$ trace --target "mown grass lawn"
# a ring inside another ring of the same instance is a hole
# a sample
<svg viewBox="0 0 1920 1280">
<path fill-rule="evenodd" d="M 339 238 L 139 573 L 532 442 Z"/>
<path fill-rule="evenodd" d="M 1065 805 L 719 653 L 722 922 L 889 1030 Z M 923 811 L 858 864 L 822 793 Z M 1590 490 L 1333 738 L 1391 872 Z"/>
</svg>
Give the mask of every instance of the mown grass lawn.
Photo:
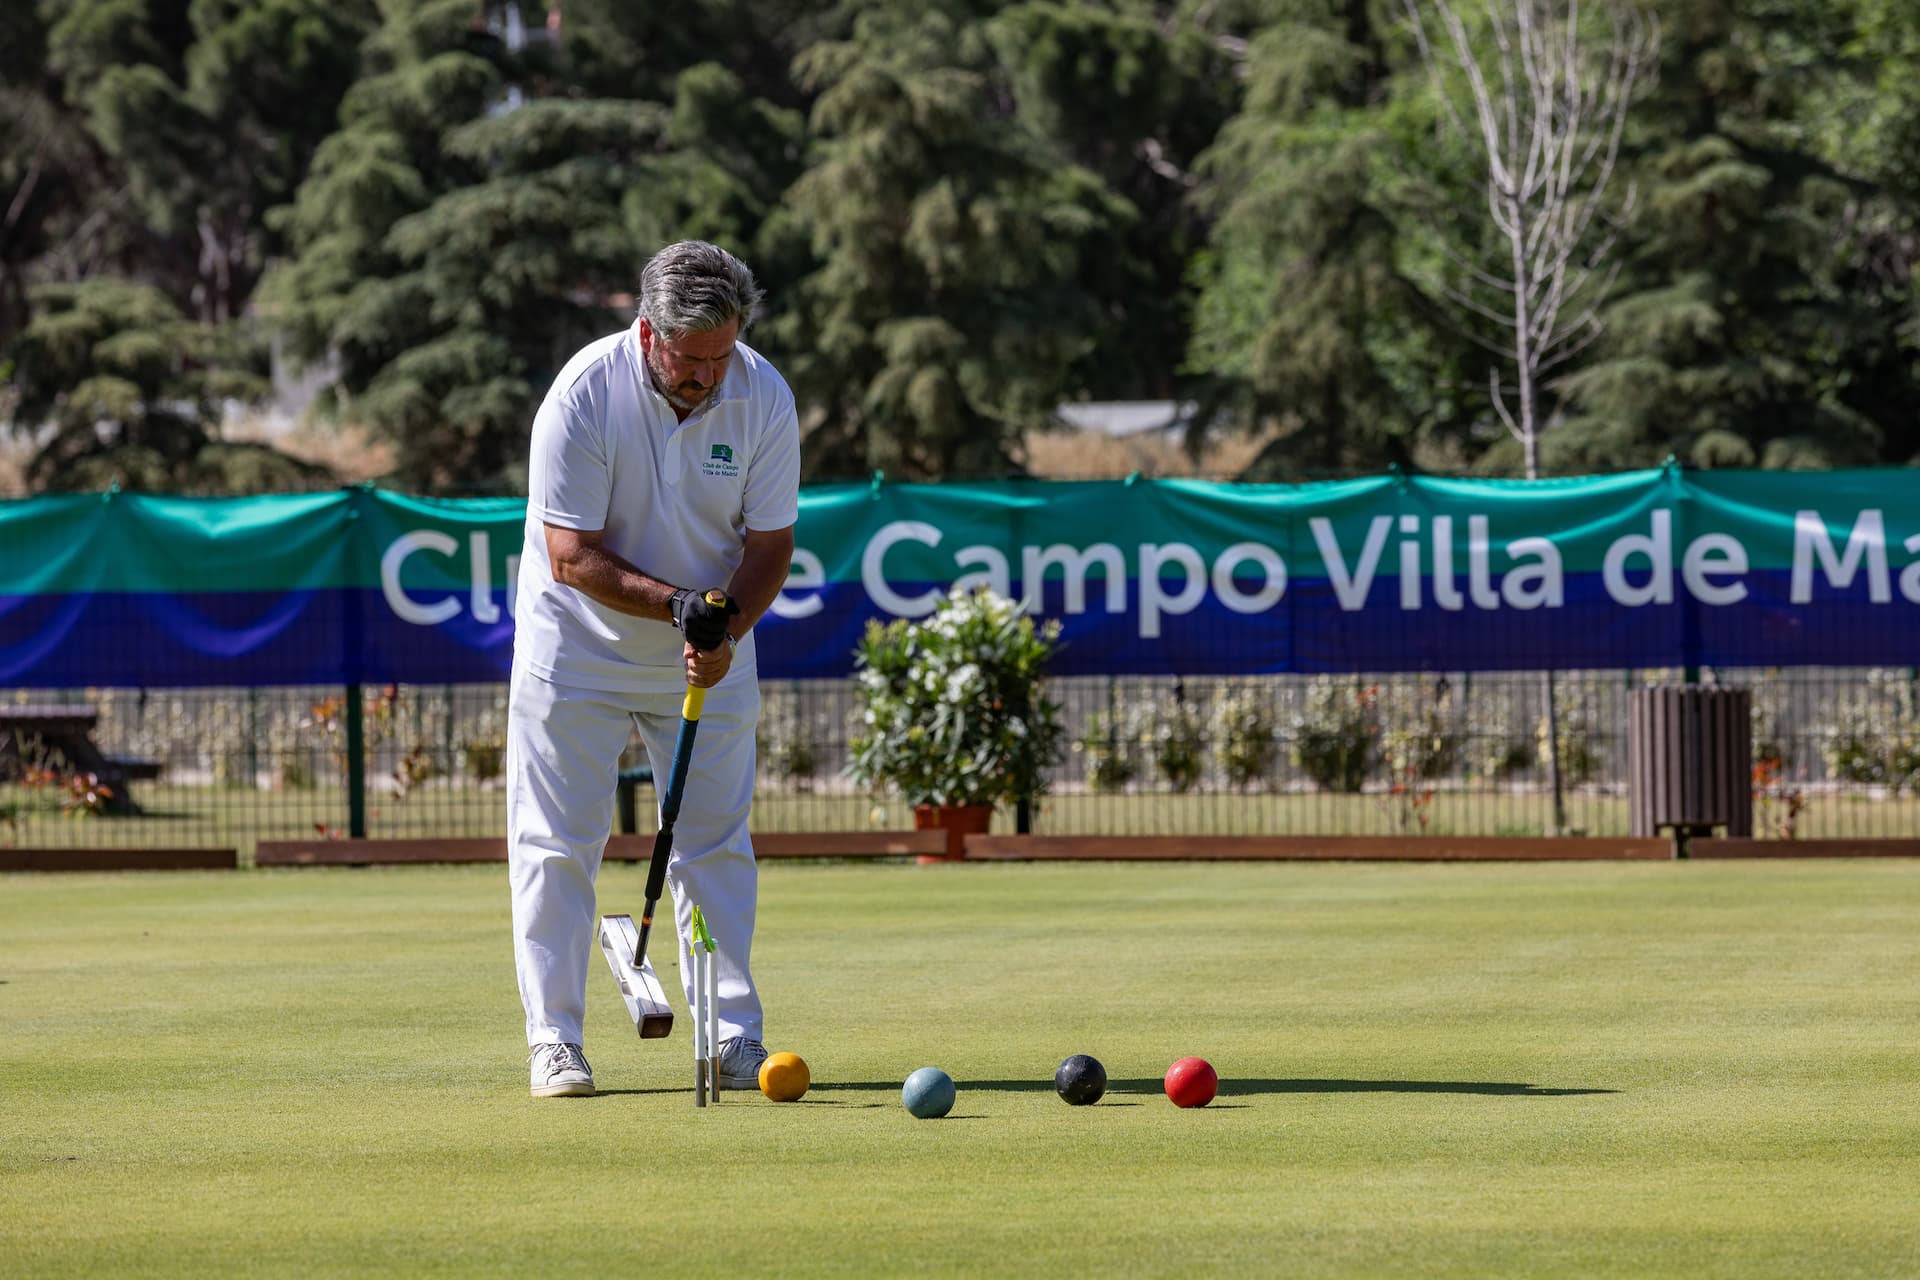
<svg viewBox="0 0 1920 1280">
<path fill-rule="evenodd" d="M 1920 862 L 1892 861 L 1511 865 L 768 866 L 757 955 L 773 1046 L 803 1053 L 817 1084 L 792 1106 L 740 1095 L 695 1111 L 686 1037 L 640 1043 L 595 956 L 588 1047 L 604 1093 L 589 1101 L 528 1099 L 500 867 L 5 878 L 0 899 L 0 1274 L 47 1276 L 627 1274 L 1912 1276 L 1920 1265 Z M 1192 1052 L 1220 1069 L 1222 1097 L 1205 1111 L 1177 1111 L 1157 1091 L 1167 1064 Z M 1073 1051 L 1102 1058 L 1115 1084 L 1097 1107 L 1067 1108 L 1051 1092 L 1053 1066 Z M 953 1117 L 916 1122 L 899 1105 L 900 1081 L 933 1063 L 960 1084 Z M 637 908 L 644 868 L 617 866 L 602 878 L 603 907 Z"/>
</svg>

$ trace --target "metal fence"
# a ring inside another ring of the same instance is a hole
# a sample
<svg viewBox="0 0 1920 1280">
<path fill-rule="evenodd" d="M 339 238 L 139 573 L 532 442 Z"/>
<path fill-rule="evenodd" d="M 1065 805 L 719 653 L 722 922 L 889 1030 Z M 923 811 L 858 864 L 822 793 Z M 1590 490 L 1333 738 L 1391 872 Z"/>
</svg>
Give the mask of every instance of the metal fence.
<svg viewBox="0 0 1920 1280">
<path fill-rule="evenodd" d="M 1071 744 L 1031 812 L 1033 831 L 1060 834 L 1321 834 L 1626 835 L 1626 735 L 1630 689 L 1685 678 L 1678 670 L 1554 673 L 1061 679 L 1048 686 L 1065 709 Z M 16 725 L 0 754 L 0 846 L 234 846 L 249 854 L 257 840 L 346 836 L 358 825 L 372 838 L 503 834 L 504 685 L 404 686 L 359 689 L 361 751 L 352 751 L 352 691 L 335 688 L 0 691 L 0 708 L 81 706 L 94 714 L 91 737 L 103 755 L 130 770 L 124 786 L 139 814 L 118 816 L 54 741 Z M 1753 689 L 1755 830 L 1763 838 L 1920 835 L 1920 684 L 1913 669 L 1704 670 L 1696 678 Z M 907 804 L 851 785 L 844 773 L 859 714 L 851 681 L 764 682 L 755 829 L 770 831 L 898 829 L 912 825 Z M 650 826 L 651 792 L 641 791 L 640 827 Z M 1013 830 L 1015 814 L 1001 812 L 994 829 Z M 1550 686 L 1558 740 L 1547 729 Z M 623 764 L 641 763 L 637 738 Z"/>
</svg>

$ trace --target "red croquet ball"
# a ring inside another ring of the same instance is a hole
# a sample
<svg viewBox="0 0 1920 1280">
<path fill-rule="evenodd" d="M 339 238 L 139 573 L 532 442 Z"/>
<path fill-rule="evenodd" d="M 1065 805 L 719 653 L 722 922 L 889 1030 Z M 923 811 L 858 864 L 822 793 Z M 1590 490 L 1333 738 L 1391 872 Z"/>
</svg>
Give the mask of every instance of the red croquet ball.
<svg viewBox="0 0 1920 1280">
<path fill-rule="evenodd" d="M 1173 1063 L 1165 1075 L 1164 1084 L 1166 1094 L 1175 1105 L 1182 1108 L 1204 1107 L 1216 1097 L 1218 1082 L 1217 1073 L 1208 1062 L 1198 1057 L 1185 1057 Z"/>
</svg>

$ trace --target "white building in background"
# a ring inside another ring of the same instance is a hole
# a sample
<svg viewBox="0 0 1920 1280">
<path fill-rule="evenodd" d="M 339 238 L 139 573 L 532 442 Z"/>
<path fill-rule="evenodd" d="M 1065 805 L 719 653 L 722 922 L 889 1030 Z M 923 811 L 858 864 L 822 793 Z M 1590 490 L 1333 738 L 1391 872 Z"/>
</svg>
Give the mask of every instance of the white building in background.
<svg viewBox="0 0 1920 1280">
<path fill-rule="evenodd" d="M 1154 435 L 1178 444 L 1183 439 L 1200 408 L 1195 401 L 1098 401 L 1063 403 L 1056 408 L 1055 417 L 1064 426 L 1117 439 Z"/>
<path fill-rule="evenodd" d="M 530 28 L 525 22 L 518 3 L 487 4 L 485 23 L 488 31 L 503 42 L 509 51 L 518 52 L 534 44 L 558 42 L 562 21 L 560 2 L 556 1 L 549 6 L 544 26 Z M 509 85 L 503 98 L 490 109 L 490 114 L 499 115 L 523 105 L 526 97 L 518 85 Z"/>
<path fill-rule="evenodd" d="M 1251 452 L 1217 421 L 1206 423 L 1198 455 L 1189 448 L 1189 435 L 1205 411 L 1193 400 L 1068 401 L 1055 407 L 1050 427 L 1025 433 L 1023 463 L 1037 476 L 1062 479 L 1112 479 L 1134 474 L 1151 477 L 1228 478 L 1237 473 Z"/>
</svg>

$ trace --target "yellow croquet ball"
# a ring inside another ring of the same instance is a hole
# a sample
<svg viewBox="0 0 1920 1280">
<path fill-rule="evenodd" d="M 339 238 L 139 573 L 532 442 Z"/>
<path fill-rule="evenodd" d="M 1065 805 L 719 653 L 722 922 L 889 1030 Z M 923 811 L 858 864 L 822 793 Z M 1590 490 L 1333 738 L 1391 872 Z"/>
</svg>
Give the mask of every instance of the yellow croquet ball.
<svg viewBox="0 0 1920 1280">
<path fill-rule="evenodd" d="M 779 1102 L 788 1102 L 800 1099 L 806 1092 L 810 1084 L 810 1074 L 806 1062 L 796 1054 L 789 1052 L 777 1052 L 768 1056 L 760 1067 L 758 1079 L 760 1089 L 767 1098 Z"/>
</svg>

